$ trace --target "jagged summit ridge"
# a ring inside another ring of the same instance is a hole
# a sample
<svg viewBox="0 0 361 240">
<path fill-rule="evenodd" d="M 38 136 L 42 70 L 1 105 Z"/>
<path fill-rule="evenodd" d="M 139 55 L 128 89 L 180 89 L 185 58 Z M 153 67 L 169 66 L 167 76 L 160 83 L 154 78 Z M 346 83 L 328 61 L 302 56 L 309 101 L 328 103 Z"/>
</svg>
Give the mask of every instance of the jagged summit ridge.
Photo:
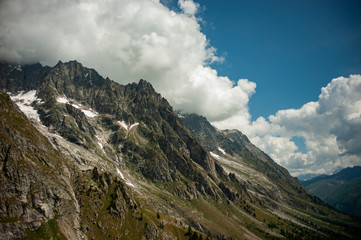
<svg viewBox="0 0 361 240">
<path fill-rule="evenodd" d="M 215 172 L 214 161 L 210 156 L 196 141 L 189 133 L 184 133 L 185 129 L 178 120 L 168 102 L 155 92 L 152 86 L 142 79 L 138 84 L 130 84 L 123 86 L 102 77 L 93 70 L 89 70 L 76 61 L 66 63 L 59 63 L 50 71 L 37 91 L 37 95 L 44 103 L 33 106 L 38 110 L 42 123 L 70 141 L 87 148 L 94 147 L 95 128 L 91 125 L 89 117 L 84 117 L 77 106 L 85 106 L 97 113 L 112 115 L 111 120 L 106 120 L 114 122 L 123 121 L 130 124 L 142 122 L 142 127 L 161 133 L 171 133 L 176 136 L 178 131 L 182 134 L 173 138 L 171 142 L 164 138 L 156 139 L 160 149 L 167 155 L 175 153 L 174 149 L 189 149 L 179 156 L 173 167 L 180 166 L 183 172 L 188 167 L 181 167 L 180 164 L 193 164 L 186 159 L 190 158 L 199 164 L 216 177 Z M 146 166 L 140 168 L 154 180 L 158 178 L 165 180 L 171 180 L 173 175 L 177 179 L 177 174 L 170 174 L 176 170 L 171 170 L 166 167 L 167 163 L 164 158 L 158 154 L 153 154 L 160 163 L 150 169 Z M 120 144 L 121 131 L 115 131 L 111 140 L 116 145 Z M 65 99 L 72 99 L 75 101 L 69 104 Z M 159 174 L 153 173 L 158 167 Z M 129 149 L 122 149 L 128 154 Z"/>
</svg>

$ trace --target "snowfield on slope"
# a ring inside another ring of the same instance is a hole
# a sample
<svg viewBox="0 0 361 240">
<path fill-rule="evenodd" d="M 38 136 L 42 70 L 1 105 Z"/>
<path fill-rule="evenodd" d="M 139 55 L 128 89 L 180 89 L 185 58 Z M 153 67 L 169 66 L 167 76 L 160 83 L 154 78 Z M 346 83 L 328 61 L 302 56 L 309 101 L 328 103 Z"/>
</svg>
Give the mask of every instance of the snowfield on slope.
<svg viewBox="0 0 361 240">
<path fill-rule="evenodd" d="M 134 188 L 136 188 L 136 187 L 132 182 L 125 178 L 121 171 L 117 168 L 117 172 L 121 178 L 125 181 L 126 184 Z"/>
<path fill-rule="evenodd" d="M 37 112 L 31 105 L 34 101 L 39 101 L 41 100 L 36 97 L 36 90 L 32 90 L 24 93 L 23 91 L 19 92 L 19 94 L 14 96 L 10 96 L 11 100 L 17 104 L 17 105 L 20 109 L 27 117 L 29 119 L 34 119 L 38 121 L 40 121 L 40 118 L 38 113 Z"/>
<path fill-rule="evenodd" d="M 98 113 L 90 108 L 91 109 L 84 109 L 81 104 L 76 104 L 74 100 L 69 101 L 67 97 L 65 96 L 60 96 L 55 100 L 59 103 L 65 104 L 69 104 L 78 109 L 82 109 L 80 110 L 88 117 L 93 118 L 97 116 L 98 114 Z"/>
<path fill-rule="evenodd" d="M 125 130 L 129 131 L 134 127 L 139 125 L 139 123 L 137 123 L 137 122 L 129 126 L 128 127 L 128 123 L 127 125 L 124 120 L 120 121 L 117 121 L 119 125 L 121 125 Z"/>
</svg>

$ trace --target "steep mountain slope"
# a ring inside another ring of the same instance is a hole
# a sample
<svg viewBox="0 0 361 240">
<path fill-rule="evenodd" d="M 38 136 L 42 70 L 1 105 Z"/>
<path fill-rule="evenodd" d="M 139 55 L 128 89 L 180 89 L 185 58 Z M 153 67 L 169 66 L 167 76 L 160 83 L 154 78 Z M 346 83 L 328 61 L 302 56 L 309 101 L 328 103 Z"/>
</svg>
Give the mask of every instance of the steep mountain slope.
<svg viewBox="0 0 361 240">
<path fill-rule="evenodd" d="M 277 164 L 268 156 L 250 142 L 246 136 L 239 131 L 235 130 L 226 130 L 222 131 L 215 128 L 204 117 L 193 114 L 183 115 L 182 120 L 187 127 L 207 150 L 213 153 L 214 156 L 219 159 L 230 157 L 230 159 L 235 158 L 248 165 L 257 171 L 262 173 L 286 194 L 292 196 L 300 196 L 302 193 L 302 198 L 306 197 L 310 200 L 317 200 L 310 197 L 296 178 L 291 177 L 287 170 Z"/>
<path fill-rule="evenodd" d="M 310 193 L 316 195 L 329 204 L 339 210 L 347 213 L 353 215 L 361 217 L 361 167 L 355 167 L 351 168 L 347 168 L 342 170 L 338 173 L 333 175 L 327 176 L 322 176 L 306 181 L 302 182 L 302 183 Z"/>
<path fill-rule="evenodd" d="M 132 190 L 121 177 L 104 172 L 95 167 L 91 170 L 81 171 L 75 163 L 53 147 L 46 137 L 39 132 L 19 110 L 5 93 L 0 92 L 1 113 L 0 126 L 0 153 L 1 165 L 0 179 L 1 183 L 0 188 L 0 239 L 80 239 L 115 239 L 120 236 L 120 232 L 126 235 L 128 239 L 135 239 L 144 236 L 148 239 L 155 239 L 158 235 L 173 236 L 165 228 L 158 230 L 157 224 L 161 221 L 155 219 L 156 211 L 153 207 L 147 207 L 147 211 L 143 216 L 141 204 L 134 198 Z M 177 232 L 184 230 L 176 227 L 170 230 Z M 134 230 L 127 233 L 128 227 Z"/>
<path fill-rule="evenodd" d="M 1 163 L 1 172 L 0 176 L 1 180 L 0 191 L 1 214 L 0 239 L 11 239 L 12 236 L 19 237 L 25 236 L 25 229 L 36 230 L 42 223 L 55 217 L 55 215 L 60 216 L 58 220 L 63 226 L 70 225 L 78 229 L 79 223 L 76 218 L 79 211 L 78 203 L 72 191 L 70 172 L 77 173 L 67 163 L 63 161 L 63 156 L 52 147 L 45 137 L 40 134 L 17 108 L 6 94 L 1 91 L 0 96 L 1 107 L 0 132 L 1 149 L 0 153 Z"/>
<path fill-rule="evenodd" d="M 277 209 L 276 205 L 281 209 L 285 205 L 303 209 L 311 209 L 316 212 L 324 214 L 322 209 L 326 206 L 322 201 L 317 198 L 310 196 L 297 179 L 290 176 L 287 170 L 277 164 L 267 155 L 252 144 L 244 134 L 236 130 L 219 130 L 212 126 L 204 117 L 193 114 L 189 114 L 181 116 L 183 121 L 187 127 L 194 135 L 220 163 L 223 166 L 227 173 L 232 174 L 238 178 L 241 183 L 255 200 L 260 202 L 261 206 Z"/>
<path fill-rule="evenodd" d="M 46 171 L 36 176 L 43 176 L 45 189 L 56 184 L 46 180 L 45 176 L 50 175 L 50 179 L 65 175 L 65 180 L 56 180 L 57 185 L 65 181 L 70 195 L 70 207 L 75 203 L 77 224 L 66 223 L 70 230 L 66 232 L 59 222 L 64 215 L 62 205 L 48 204 L 54 213 L 42 218 L 36 226 L 24 226 L 21 233 L 0 231 L 10 239 L 22 236 L 38 236 L 44 231 L 56 238 L 57 234 L 72 239 L 67 232 L 74 232 L 75 238 L 104 239 L 194 239 L 199 236 L 220 239 L 276 239 L 280 238 L 307 239 L 356 239 L 359 223 L 351 223 L 351 218 L 327 207 L 322 201 L 307 194 L 300 183 L 249 142 L 244 135 L 236 131 L 217 132 L 205 119 L 199 119 L 193 123 L 208 125 L 203 128 L 203 139 L 189 131 L 166 100 L 159 95 L 148 82 L 144 81 L 123 86 L 102 77 L 95 70 L 86 68 L 76 61 L 66 63 L 60 62 L 52 68 L 38 69 L 35 65 L 23 66 L 1 65 L 0 83 L 30 120 L 36 131 L 35 135 L 47 142 L 61 161 L 49 157 L 43 158 L 46 166 L 59 172 L 53 174 Z M 8 224 L 14 221 L 11 215 L 3 214 L 0 222 L 2 229 L 8 229 Z M 17 176 L 6 184 L 4 190 L 15 186 L 21 177 Z M 6 146 L 10 144 L 5 142 L 1 146 L 3 150 L 2 163 L 7 161 Z M 12 149 L 25 152 L 26 145 L 14 143 Z M 10 200 L 1 199 L 2 208 L 6 210 Z M 38 149 L 34 148 L 27 156 L 37 156 Z M 26 142 L 39 142 L 35 137 Z M 31 207 L 41 214 L 41 208 Z M 16 129 L 22 125 L 6 127 Z M 53 161 L 63 165 L 55 167 Z M 23 74 L 24 69 L 34 69 Z M 43 197 L 53 199 L 50 194 Z M 6 182 L 6 175 L 0 182 Z M 36 193 L 29 192 L 29 198 Z M 72 215 L 64 219 L 74 219 Z M 24 220 L 16 220 L 20 225 Z M 27 172 L 20 176 L 31 175 Z M 5 113 L 2 118 L 9 118 Z"/>
</svg>

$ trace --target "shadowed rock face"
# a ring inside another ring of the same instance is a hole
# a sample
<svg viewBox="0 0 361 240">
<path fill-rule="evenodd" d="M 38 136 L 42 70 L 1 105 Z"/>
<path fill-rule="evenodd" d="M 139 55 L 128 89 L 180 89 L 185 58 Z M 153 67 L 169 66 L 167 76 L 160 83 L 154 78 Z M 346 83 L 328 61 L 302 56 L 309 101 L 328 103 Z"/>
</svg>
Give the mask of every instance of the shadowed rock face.
<svg viewBox="0 0 361 240">
<path fill-rule="evenodd" d="M 296 238 L 298 233 L 302 233 L 305 239 L 326 238 L 331 235 L 338 237 L 353 239 L 353 237 L 325 222 L 319 227 L 313 223 L 321 221 L 306 213 L 338 216 L 348 220 L 348 217 L 328 208 L 322 201 L 309 195 L 296 179 L 251 143 L 241 132 L 233 130 L 218 131 L 205 118 L 195 115 L 185 115 L 180 119 L 166 100 L 156 93 L 151 84 L 144 80 L 123 86 L 100 76 L 95 70 L 86 68 L 76 61 L 65 63 L 60 62 L 52 68 L 39 65 L 14 66 L 0 63 L 0 87 L 13 95 L 20 91 L 36 90 L 36 99 L 29 103 L 20 101 L 16 104 L 35 110 L 40 117 L 29 121 L 5 93 L 1 93 L 0 144 L 1 169 L 0 222 L 0 239 L 14 239 L 24 237 L 35 239 L 58 236 L 70 239 L 183 239 L 202 235 L 203 239 L 208 235 L 216 239 Z M 192 228 L 186 235 L 186 226 Z"/>
<path fill-rule="evenodd" d="M 5 63 L 0 63 L 0 89 L 5 90 L 11 92 L 23 91 L 27 91 L 31 90 L 38 89 L 42 83 L 44 78 L 49 72 L 51 68 L 49 67 L 43 67 L 40 63 L 28 65 L 13 65 Z"/>
</svg>

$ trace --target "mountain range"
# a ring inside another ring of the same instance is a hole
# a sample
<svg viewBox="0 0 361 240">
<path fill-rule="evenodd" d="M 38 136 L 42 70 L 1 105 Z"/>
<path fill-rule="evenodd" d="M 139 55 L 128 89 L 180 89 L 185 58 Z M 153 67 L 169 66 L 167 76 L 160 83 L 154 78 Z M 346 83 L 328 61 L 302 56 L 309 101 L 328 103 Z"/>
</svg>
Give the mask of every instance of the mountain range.
<svg viewBox="0 0 361 240">
<path fill-rule="evenodd" d="M 309 194 L 300 182 L 250 142 L 246 136 L 237 130 L 220 130 L 215 128 L 202 115 L 177 113 L 167 101 L 146 81 L 122 85 L 101 76 L 94 69 L 86 68 L 76 60 L 65 63 L 60 62 L 53 67 L 38 64 L 22 65 L 0 63 L 1 114 L 0 137 L 0 186 L 0 239 L 265 239 L 358 239 L 361 223 L 350 216 L 331 208 L 320 199 Z"/>
<path fill-rule="evenodd" d="M 356 216 L 361 217 L 361 167 L 358 166 L 350 168 L 346 168 L 342 170 L 336 174 L 330 175 L 324 175 L 313 178 L 307 181 L 302 181 L 302 183 L 310 193 L 319 197 L 326 202 L 337 209 L 346 213 Z"/>
</svg>

